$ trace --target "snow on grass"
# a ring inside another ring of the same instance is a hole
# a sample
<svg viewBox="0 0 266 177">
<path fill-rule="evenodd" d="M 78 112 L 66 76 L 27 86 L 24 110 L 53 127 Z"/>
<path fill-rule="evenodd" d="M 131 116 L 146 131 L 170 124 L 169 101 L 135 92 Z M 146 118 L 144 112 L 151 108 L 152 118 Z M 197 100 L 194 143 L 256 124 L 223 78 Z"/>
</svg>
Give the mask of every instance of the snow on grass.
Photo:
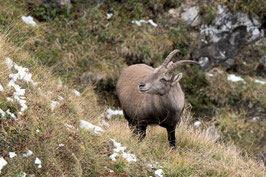
<svg viewBox="0 0 266 177">
<path fill-rule="evenodd" d="M 109 123 L 104 120 L 100 120 L 102 121 L 100 122 L 103 126 L 108 127 L 110 126 Z"/>
<path fill-rule="evenodd" d="M 115 148 L 113 149 L 114 153 L 113 154 L 109 156 L 112 160 L 112 161 L 116 161 L 116 157 L 120 155 L 129 162 L 136 162 L 136 160 L 137 160 L 135 155 L 133 154 L 128 153 L 124 152 L 126 149 L 127 148 L 120 145 L 122 144 L 117 142 L 113 139 L 111 139 L 113 142 L 113 144 Z"/>
<path fill-rule="evenodd" d="M 73 91 L 76 96 L 80 96 L 82 94 L 80 92 L 74 89 Z"/>
<path fill-rule="evenodd" d="M 41 165 L 41 161 L 37 156 L 34 162 L 34 163 L 38 165 L 38 169 L 39 168 L 43 167 Z"/>
<path fill-rule="evenodd" d="M 22 80 L 33 85 L 37 85 L 37 83 L 32 80 L 32 74 L 27 72 L 29 71 L 28 69 L 18 65 L 11 60 L 10 58 L 6 58 L 6 63 L 9 69 L 15 68 L 14 69 L 18 72 L 16 73 L 9 74 L 9 78 L 11 79 L 8 84 L 8 87 L 14 88 L 15 92 L 13 94 L 14 99 L 13 99 L 9 97 L 5 98 L 9 101 L 13 101 L 12 102 L 15 100 L 19 103 L 21 107 L 20 110 L 22 112 L 26 110 L 27 108 L 25 95 L 25 89 L 22 89 L 19 85 L 15 83 L 18 80 Z"/>
<path fill-rule="evenodd" d="M 163 177 L 163 170 L 161 169 L 159 169 L 155 171 L 155 176 L 158 177 Z"/>
<path fill-rule="evenodd" d="M 1 171 L 4 166 L 7 165 L 7 161 L 5 161 L 5 160 L 2 156 L 0 159 L 0 173 L 1 175 Z"/>
<path fill-rule="evenodd" d="M 132 23 L 137 25 L 140 26 L 141 26 L 142 23 L 146 23 L 147 24 L 148 23 L 155 27 L 159 26 L 155 23 L 154 23 L 152 19 L 146 20 L 140 19 L 142 20 L 135 20 L 131 21 Z"/>
<path fill-rule="evenodd" d="M 6 58 L 6 63 L 8 67 L 8 69 L 11 69 L 13 66 L 13 62 L 10 58 Z"/>
<path fill-rule="evenodd" d="M 15 102 L 14 101 L 12 98 L 8 97 L 6 97 L 6 100 L 11 102 Z"/>
<path fill-rule="evenodd" d="M 50 106 L 52 111 L 54 111 L 54 109 L 55 109 L 58 104 L 59 106 L 59 102 L 55 101 L 52 100 Z"/>
<path fill-rule="evenodd" d="M 35 21 L 34 22 L 33 17 L 29 16 L 25 17 L 27 16 L 22 16 L 21 18 L 23 22 L 24 22 L 28 25 L 30 25 L 36 27 L 37 25 Z"/>
<path fill-rule="evenodd" d="M 65 99 L 61 96 L 58 96 L 58 100 L 63 101 Z"/>
<path fill-rule="evenodd" d="M 100 134 L 98 133 L 103 132 L 105 131 L 101 128 L 102 127 L 96 126 L 86 121 L 82 120 L 80 120 L 80 127 L 85 129 L 96 134 Z"/>
<path fill-rule="evenodd" d="M 26 153 L 22 154 L 24 158 L 25 157 L 29 157 L 34 153 L 30 150 L 29 149 Z"/>
<path fill-rule="evenodd" d="M 63 147 L 65 145 L 63 144 L 59 144 L 58 147 Z"/>
<path fill-rule="evenodd" d="M 7 109 L 6 112 L 6 114 L 10 115 L 11 118 L 16 119 L 16 118 L 15 114 L 11 113 L 9 109 Z"/>
<path fill-rule="evenodd" d="M 5 112 L 0 108 L 0 113 L 3 118 L 5 116 Z"/>
<path fill-rule="evenodd" d="M 198 127 L 202 124 L 201 123 L 200 121 L 196 121 L 195 123 L 194 121 L 194 126 L 197 127 Z"/>
<path fill-rule="evenodd" d="M 106 116 L 109 121 L 113 115 L 123 115 L 123 111 L 121 110 L 114 110 L 110 108 L 106 110 L 107 114 Z"/>
<path fill-rule="evenodd" d="M 256 116 L 257 117 L 253 117 L 252 120 L 256 121 L 262 119 L 260 117 Z"/>
<path fill-rule="evenodd" d="M 109 19 L 114 15 L 111 13 L 107 13 L 107 14 L 106 18 Z"/>
<path fill-rule="evenodd" d="M 16 156 L 17 156 L 15 152 L 9 152 L 9 158 L 11 159 L 15 157 Z"/>
<path fill-rule="evenodd" d="M 110 169 L 106 166 L 104 168 L 111 173 L 114 173 L 114 171 Z"/>
<path fill-rule="evenodd" d="M 214 77 L 214 74 L 210 73 L 207 72 L 206 75 L 210 77 Z"/>
<path fill-rule="evenodd" d="M 263 84 L 262 85 L 266 84 L 266 82 L 264 81 L 262 81 L 257 79 L 256 78 L 255 83 Z"/>
<path fill-rule="evenodd" d="M 237 82 L 242 81 L 240 82 L 246 83 L 246 81 L 242 78 L 233 74 L 229 74 L 227 80 L 233 82 Z"/>
<path fill-rule="evenodd" d="M 0 83 L 0 90 L 1 92 L 5 90 L 4 89 L 2 85 Z"/>
</svg>

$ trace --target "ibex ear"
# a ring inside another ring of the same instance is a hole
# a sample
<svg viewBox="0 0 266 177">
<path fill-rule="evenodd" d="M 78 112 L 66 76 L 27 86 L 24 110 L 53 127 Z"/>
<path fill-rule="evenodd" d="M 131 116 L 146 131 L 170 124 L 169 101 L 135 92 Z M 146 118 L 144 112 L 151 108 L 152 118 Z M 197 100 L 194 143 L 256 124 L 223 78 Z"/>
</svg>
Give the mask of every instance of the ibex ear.
<svg viewBox="0 0 266 177">
<path fill-rule="evenodd" d="M 175 85 L 178 81 L 179 83 L 180 78 L 181 79 L 183 75 L 182 73 L 178 73 L 174 78 L 171 85 Z"/>
</svg>

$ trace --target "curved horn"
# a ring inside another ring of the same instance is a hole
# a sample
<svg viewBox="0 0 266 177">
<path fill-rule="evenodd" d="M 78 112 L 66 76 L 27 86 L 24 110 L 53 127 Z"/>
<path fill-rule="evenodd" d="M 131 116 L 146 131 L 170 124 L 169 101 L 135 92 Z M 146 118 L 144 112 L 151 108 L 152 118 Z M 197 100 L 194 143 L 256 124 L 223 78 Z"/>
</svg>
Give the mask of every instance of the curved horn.
<svg viewBox="0 0 266 177">
<path fill-rule="evenodd" d="M 176 49 L 177 50 L 174 50 L 167 56 L 162 65 L 162 66 L 167 67 L 167 65 L 175 54 L 180 51 Z"/>
<path fill-rule="evenodd" d="M 172 71 L 173 70 L 177 68 L 179 66 L 185 65 L 188 64 L 195 64 L 199 65 L 199 63 L 195 61 L 191 60 L 180 60 L 182 61 L 178 61 L 169 66 L 168 69 Z"/>
</svg>

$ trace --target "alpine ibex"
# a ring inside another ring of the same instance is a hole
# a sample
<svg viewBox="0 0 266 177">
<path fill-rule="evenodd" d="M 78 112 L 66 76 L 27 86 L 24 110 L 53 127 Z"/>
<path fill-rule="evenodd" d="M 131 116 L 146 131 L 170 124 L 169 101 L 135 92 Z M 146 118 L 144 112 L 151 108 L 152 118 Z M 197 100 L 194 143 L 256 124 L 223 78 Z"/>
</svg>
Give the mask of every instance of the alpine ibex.
<svg viewBox="0 0 266 177">
<path fill-rule="evenodd" d="M 187 64 L 198 64 L 197 62 L 190 60 L 183 60 L 172 63 L 171 58 L 179 51 L 174 49 L 167 57 L 161 66 L 154 68 L 144 64 L 136 64 L 128 67 L 123 70 L 118 80 L 116 87 L 119 100 L 124 113 L 124 115 L 128 122 L 130 127 L 135 135 L 138 135 L 141 141 L 146 135 L 146 129 L 148 125 L 156 124 L 166 128 L 168 133 L 168 139 L 171 147 L 175 147 L 175 130 L 176 126 L 179 121 L 184 108 L 184 94 L 179 84 L 179 81 L 182 77 L 182 72 L 175 75 L 174 70 L 179 66 Z"/>
</svg>

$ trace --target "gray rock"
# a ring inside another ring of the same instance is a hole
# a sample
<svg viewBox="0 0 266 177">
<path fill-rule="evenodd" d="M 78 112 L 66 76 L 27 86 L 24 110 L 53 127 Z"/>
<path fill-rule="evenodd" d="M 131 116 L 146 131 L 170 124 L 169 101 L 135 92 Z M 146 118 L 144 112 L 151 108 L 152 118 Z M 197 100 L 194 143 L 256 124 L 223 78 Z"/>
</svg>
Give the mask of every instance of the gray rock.
<svg viewBox="0 0 266 177">
<path fill-rule="evenodd" d="M 186 24 L 188 24 L 193 27 L 198 26 L 201 22 L 199 14 L 199 7 L 195 6 L 188 8 L 185 9 L 185 12 L 182 13 L 181 16 L 182 19 L 188 23 Z"/>
<path fill-rule="evenodd" d="M 201 41 L 201 45 L 199 49 L 194 49 L 191 54 L 194 60 L 201 60 L 202 57 L 207 57 L 209 64 L 205 63 L 201 70 L 208 70 L 212 66 L 216 64 L 221 64 L 227 69 L 234 65 L 234 57 L 238 55 L 242 48 L 247 45 L 254 43 L 260 39 L 264 36 L 263 30 L 259 29 L 261 25 L 259 19 L 256 15 L 252 15 L 252 21 L 247 14 L 242 13 L 232 14 L 226 7 L 218 6 L 218 15 L 211 25 L 204 24 L 201 26 L 200 33 L 202 37 Z"/>
</svg>

